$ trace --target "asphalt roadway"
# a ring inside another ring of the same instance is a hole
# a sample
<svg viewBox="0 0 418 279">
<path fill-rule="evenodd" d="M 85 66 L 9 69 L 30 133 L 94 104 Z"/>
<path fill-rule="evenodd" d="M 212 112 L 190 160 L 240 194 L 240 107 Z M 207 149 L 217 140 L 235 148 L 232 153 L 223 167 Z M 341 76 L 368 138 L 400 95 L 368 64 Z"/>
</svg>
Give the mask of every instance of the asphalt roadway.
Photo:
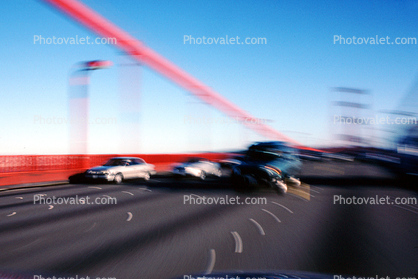
<svg viewBox="0 0 418 279">
<path fill-rule="evenodd" d="M 178 181 L 163 177 L 154 178 L 147 182 L 136 180 L 117 185 L 109 184 L 71 184 L 0 191 L 0 269 L 27 272 L 36 276 L 65 275 L 125 279 L 186 277 L 191 274 L 224 271 L 246 271 L 290 270 L 307 271 L 338 275 L 351 275 L 373 277 L 418 277 L 418 218 L 417 191 L 392 178 L 378 167 L 353 162 L 339 163 L 305 163 L 301 187 L 291 188 L 286 195 L 280 196 L 267 188 L 251 193 L 236 193 L 229 186 L 227 178 L 202 182 L 192 180 Z M 410 204 L 395 204 L 397 201 Z"/>
</svg>

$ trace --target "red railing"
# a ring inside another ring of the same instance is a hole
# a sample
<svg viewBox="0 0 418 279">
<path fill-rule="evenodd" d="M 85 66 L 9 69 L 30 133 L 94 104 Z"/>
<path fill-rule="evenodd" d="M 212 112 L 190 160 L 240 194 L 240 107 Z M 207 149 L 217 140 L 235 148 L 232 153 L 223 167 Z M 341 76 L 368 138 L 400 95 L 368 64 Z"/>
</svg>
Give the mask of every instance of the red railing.
<svg viewBox="0 0 418 279">
<path fill-rule="evenodd" d="M 228 154 L 222 153 L 201 153 L 199 154 L 139 154 L 119 155 L 115 154 L 93 155 L 20 155 L 0 156 L 0 187 L 20 184 L 27 184 L 31 185 L 34 183 L 57 181 L 65 181 L 71 175 L 85 171 L 89 167 L 101 165 L 111 158 L 120 156 L 139 157 L 143 159 L 148 163 L 154 164 L 157 171 L 168 171 L 173 163 L 183 161 L 189 157 L 202 157 L 210 160 L 217 161 L 228 157 Z"/>
<path fill-rule="evenodd" d="M 182 161 L 189 157 L 202 157 L 207 159 L 216 161 L 226 158 L 228 155 L 224 153 L 203 153 L 199 154 L 138 154 L 120 155 L 114 154 L 92 155 L 14 155 L 0 156 L 0 173 L 33 172 L 63 170 L 72 170 L 83 169 L 102 164 L 110 158 L 120 156 L 139 157 L 143 159 L 148 163 L 155 164 L 168 164 Z"/>
<path fill-rule="evenodd" d="M 23 172 L 31 172 L 40 171 L 55 170 L 72 169 L 76 169 L 81 168 L 82 156 L 74 155 L 13 155 L 9 156 L 0 156 L 0 173 Z"/>
</svg>

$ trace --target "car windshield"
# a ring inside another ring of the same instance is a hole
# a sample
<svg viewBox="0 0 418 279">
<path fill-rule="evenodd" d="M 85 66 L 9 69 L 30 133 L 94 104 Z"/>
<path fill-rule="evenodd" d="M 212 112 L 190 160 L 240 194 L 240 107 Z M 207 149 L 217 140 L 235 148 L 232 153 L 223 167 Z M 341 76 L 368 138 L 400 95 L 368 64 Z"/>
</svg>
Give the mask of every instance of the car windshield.
<svg viewBox="0 0 418 279">
<path fill-rule="evenodd" d="M 187 163 L 195 163 L 203 161 L 205 161 L 204 159 L 198 158 L 190 158 L 184 162 Z"/>
<path fill-rule="evenodd" d="M 268 162 L 280 159 L 281 155 L 279 154 L 268 152 L 259 151 L 255 150 L 250 150 L 247 154 L 247 160 L 253 161 L 257 161 Z"/>
<path fill-rule="evenodd" d="M 127 161 L 126 160 L 116 159 L 111 159 L 105 164 L 103 165 L 106 166 L 122 166 L 126 165 Z"/>
</svg>

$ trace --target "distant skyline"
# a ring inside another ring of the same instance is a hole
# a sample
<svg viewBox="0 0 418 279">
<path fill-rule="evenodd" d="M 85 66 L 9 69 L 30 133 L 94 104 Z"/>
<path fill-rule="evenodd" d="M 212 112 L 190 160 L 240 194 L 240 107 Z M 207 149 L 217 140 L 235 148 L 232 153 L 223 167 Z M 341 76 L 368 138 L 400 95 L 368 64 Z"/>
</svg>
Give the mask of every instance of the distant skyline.
<svg viewBox="0 0 418 279">
<path fill-rule="evenodd" d="M 412 90 L 418 74 L 417 60 L 418 6 L 417 1 L 346 1 L 321 1 L 313 3 L 306 1 L 281 2 L 275 1 L 248 1 L 238 4 L 232 1 L 197 2 L 189 0 L 152 2 L 133 0 L 83 0 L 82 2 L 255 117 L 303 144 L 314 146 L 333 144 L 331 111 L 332 87 L 347 87 L 368 90 L 372 96 L 370 116 L 376 115 L 385 110 L 395 110 L 402 104 L 404 96 Z M 146 67 L 126 65 L 127 58 L 108 41 L 96 40 L 97 36 L 41 1 L 15 0 L 4 3 L 1 8 L 3 42 L 0 46 L 1 54 L 0 115 L 1 119 L 0 154 L 65 154 L 69 152 L 68 97 L 70 73 L 78 62 L 99 59 L 113 61 L 113 67 L 92 72 L 89 89 L 89 140 L 88 153 L 171 153 L 203 151 L 220 151 L 243 148 L 251 142 L 262 138 L 197 100 L 187 92 Z M 129 124 L 129 114 L 121 114 L 121 108 L 126 108 L 128 102 L 120 100 L 121 91 L 140 92 L 136 120 Z M 385 39 L 385 44 L 369 44 L 376 37 Z M 122 137 L 137 138 L 141 139 L 139 144 Z M 82 39 L 91 42 L 95 44 L 79 43 Z M 139 130 L 132 135 L 132 127 Z M 230 44 L 221 44 L 222 39 Z M 344 37 L 345 43 L 339 43 Z"/>
</svg>

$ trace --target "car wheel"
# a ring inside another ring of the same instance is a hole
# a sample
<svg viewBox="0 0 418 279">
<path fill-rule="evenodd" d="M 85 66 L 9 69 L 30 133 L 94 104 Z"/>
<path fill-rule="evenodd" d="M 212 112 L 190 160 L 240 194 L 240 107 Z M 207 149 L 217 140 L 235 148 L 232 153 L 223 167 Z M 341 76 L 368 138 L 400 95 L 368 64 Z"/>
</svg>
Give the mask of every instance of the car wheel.
<svg viewBox="0 0 418 279">
<path fill-rule="evenodd" d="M 299 187 L 301 185 L 301 181 L 299 179 L 292 177 L 290 177 L 286 179 L 286 184 L 288 183 L 292 185 L 292 186 Z"/>
<path fill-rule="evenodd" d="M 206 173 L 203 171 L 202 170 L 199 177 L 201 180 L 205 180 L 206 178 Z"/>
<path fill-rule="evenodd" d="M 273 186 L 279 195 L 283 195 L 287 192 L 288 188 L 286 183 L 282 181 L 276 181 Z"/>
<path fill-rule="evenodd" d="M 144 176 L 144 180 L 147 181 L 149 181 L 151 177 L 149 172 L 146 172 Z"/>
<path fill-rule="evenodd" d="M 115 175 L 114 182 L 117 184 L 121 184 L 123 180 L 123 177 L 121 173 L 119 173 Z"/>
</svg>

